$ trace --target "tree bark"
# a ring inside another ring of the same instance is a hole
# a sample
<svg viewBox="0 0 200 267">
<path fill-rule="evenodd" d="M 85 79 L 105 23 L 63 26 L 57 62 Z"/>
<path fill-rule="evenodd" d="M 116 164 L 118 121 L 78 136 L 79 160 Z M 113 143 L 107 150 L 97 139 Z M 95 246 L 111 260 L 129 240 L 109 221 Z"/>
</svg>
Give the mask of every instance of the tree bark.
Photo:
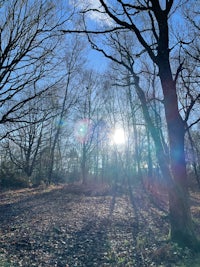
<svg viewBox="0 0 200 267">
<path fill-rule="evenodd" d="M 169 205 L 171 225 L 171 239 L 179 243 L 183 243 L 188 244 L 194 241 L 194 235 L 192 229 L 192 223 L 189 205 L 189 196 L 187 180 L 186 164 L 185 160 L 184 143 L 184 138 L 185 132 L 184 123 L 179 113 L 178 106 L 178 102 L 176 92 L 176 87 L 174 82 L 172 78 L 171 71 L 169 65 L 167 70 L 166 67 L 160 68 L 160 75 L 164 96 L 164 103 L 168 132 L 169 141 L 170 157 L 170 163 L 173 182 L 169 188 Z"/>
<path fill-rule="evenodd" d="M 170 164 L 172 177 L 173 181 L 168 188 L 169 192 L 169 207 L 171 227 L 171 239 L 174 241 L 184 245 L 194 246 L 194 244 L 196 239 L 193 230 L 190 209 L 186 167 L 184 145 L 185 126 L 183 120 L 180 115 L 178 105 L 178 100 L 176 90 L 176 85 L 172 75 L 169 59 L 168 41 L 166 40 L 166 36 L 168 36 L 168 27 L 166 23 L 162 30 L 161 38 L 164 33 L 163 41 L 162 39 L 158 51 L 158 62 L 159 72 L 164 98 L 164 106 L 168 132 L 170 156 Z M 163 45 L 164 41 L 168 42 Z"/>
</svg>

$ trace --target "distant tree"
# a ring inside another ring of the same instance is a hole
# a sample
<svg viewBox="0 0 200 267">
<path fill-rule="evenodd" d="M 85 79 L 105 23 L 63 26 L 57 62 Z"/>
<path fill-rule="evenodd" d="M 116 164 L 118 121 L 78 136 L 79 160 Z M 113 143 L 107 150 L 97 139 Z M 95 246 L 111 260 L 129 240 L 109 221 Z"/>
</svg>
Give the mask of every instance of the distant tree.
<svg viewBox="0 0 200 267">
<path fill-rule="evenodd" d="M 89 171 L 94 172 L 94 166 L 99 154 L 102 135 L 100 131 L 103 118 L 103 112 L 101 94 L 101 87 L 99 81 L 100 79 L 96 73 L 89 70 L 85 71 L 81 74 L 82 79 L 82 83 L 81 90 L 82 90 L 74 116 L 75 124 L 74 135 L 75 133 L 76 142 L 79 142 L 79 150 L 80 158 L 82 184 L 87 184 Z"/>
<path fill-rule="evenodd" d="M 187 133 L 186 144 L 186 148 L 185 146 L 186 153 L 187 167 L 192 177 L 190 177 L 190 185 L 192 181 L 193 176 L 195 178 L 197 182 L 199 187 L 200 187 L 200 167 L 199 169 L 200 163 L 200 153 L 198 145 L 198 133 L 194 130 L 193 132 L 192 129 L 188 129 Z"/>
<path fill-rule="evenodd" d="M 57 115 L 55 116 L 56 124 L 54 120 L 55 128 L 54 126 L 53 132 L 51 138 L 49 161 L 48 181 L 51 183 L 54 166 L 56 146 L 59 144 L 59 138 L 64 139 L 69 137 L 65 136 L 60 136 L 63 134 L 62 129 L 65 128 L 64 123 L 65 122 L 69 121 L 69 115 L 75 107 L 80 97 L 81 92 L 80 87 L 81 87 L 80 74 L 84 66 L 85 61 L 83 56 L 83 52 L 85 47 L 84 42 L 77 38 L 75 38 L 66 43 L 67 52 L 65 54 L 62 62 L 64 75 L 62 82 L 58 85 L 57 94 L 53 97 L 57 98 L 58 106 L 56 111 Z"/>
<path fill-rule="evenodd" d="M 24 122 L 13 122 L 11 126 L 7 130 L 8 135 L 4 139 L 2 143 L 2 147 L 4 147 L 7 152 L 9 156 L 9 160 L 16 166 L 16 170 L 21 170 L 22 175 L 26 177 L 28 182 L 32 182 L 32 174 L 36 169 L 39 162 L 39 155 L 41 148 L 43 144 L 43 137 L 45 125 L 47 124 L 50 117 L 47 107 L 45 111 L 43 98 L 38 99 L 36 98 L 27 103 L 29 110 L 28 114 L 24 114 Z M 21 112 L 23 113 L 23 107 Z"/>
</svg>

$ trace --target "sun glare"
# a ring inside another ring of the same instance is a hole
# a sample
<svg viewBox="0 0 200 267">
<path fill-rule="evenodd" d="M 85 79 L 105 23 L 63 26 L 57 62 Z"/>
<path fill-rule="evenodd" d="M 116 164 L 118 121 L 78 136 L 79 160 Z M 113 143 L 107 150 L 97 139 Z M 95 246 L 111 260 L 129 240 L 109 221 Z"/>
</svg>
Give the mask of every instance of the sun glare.
<svg viewBox="0 0 200 267">
<path fill-rule="evenodd" d="M 113 142 L 116 144 L 124 144 L 125 142 L 125 137 L 124 130 L 121 128 L 119 128 L 115 130 L 114 133 L 113 138 Z"/>
</svg>

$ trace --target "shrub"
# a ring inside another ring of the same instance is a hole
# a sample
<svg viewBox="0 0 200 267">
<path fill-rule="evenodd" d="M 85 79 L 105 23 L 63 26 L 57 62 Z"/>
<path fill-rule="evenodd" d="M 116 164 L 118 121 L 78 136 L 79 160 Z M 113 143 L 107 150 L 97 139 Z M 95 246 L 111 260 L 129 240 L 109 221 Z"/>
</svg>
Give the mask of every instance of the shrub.
<svg viewBox="0 0 200 267">
<path fill-rule="evenodd" d="M 3 189 L 17 189 L 21 188 L 28 187 L 29 183 L 27 178 L 23 177 L 19 171 L 15 168 L 12 163 L 8 162 L 2 162 L 0 168 L 1 166 L 0 177 L 0 187 Z"/>
</svg>

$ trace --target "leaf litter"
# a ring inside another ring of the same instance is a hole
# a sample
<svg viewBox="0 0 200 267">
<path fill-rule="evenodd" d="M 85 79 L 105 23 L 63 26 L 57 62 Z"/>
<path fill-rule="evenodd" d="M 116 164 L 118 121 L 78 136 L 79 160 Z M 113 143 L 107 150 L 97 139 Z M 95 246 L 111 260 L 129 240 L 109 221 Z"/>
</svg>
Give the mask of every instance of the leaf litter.
<svg viewBox="0 0 200 267">
<path fill-rule="evenodd" d="M 170 243 L 168 239 L 169 225 L 167 213 L 167 200 L 162 201 L 162 208 L 155 204 L 141 187 L 134 188 L 130 194 L 121 193 L 92 185 L 87 186 L 77 185 L 61 185 L 45 188 L 14 190 L 1 193 L 0 206 L 0 267 L 28 267 L 32 266 L 43 267 L 102 267 L 106 266 L 135 267 L 163 266 L 167 267 L 184 266 L 195 266 L 197 259 L 200 255 L 195 255 L 187 248 L 180 248 L 175 244 Z M 200 194 L 193 191 L 191 200 L 193 216 L 195 220 L 195 230 L 199 232 L 200 204 Z"/>
</svg>

